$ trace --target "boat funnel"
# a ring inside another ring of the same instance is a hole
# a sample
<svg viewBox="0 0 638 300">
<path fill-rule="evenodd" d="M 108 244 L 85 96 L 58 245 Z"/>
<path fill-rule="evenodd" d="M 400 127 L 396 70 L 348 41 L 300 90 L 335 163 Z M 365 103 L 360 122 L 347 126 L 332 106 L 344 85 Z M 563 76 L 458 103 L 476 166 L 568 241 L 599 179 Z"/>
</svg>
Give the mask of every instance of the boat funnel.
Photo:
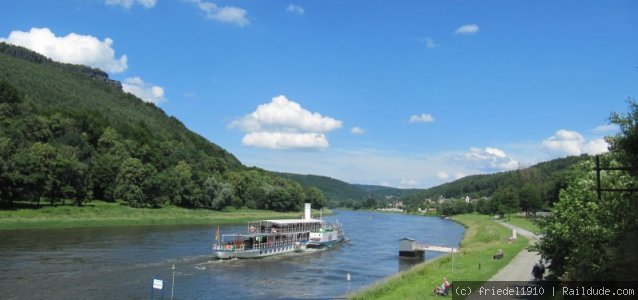
<svg viewBox="0 0 638 300">
<path fill-rule="evenodd" d="M 305 207 L 304 211 L 305 215 L 304 214 L 304 219 L 311 219 L 311 204 L 309 203 L 305 203 Z"/>
</svg>

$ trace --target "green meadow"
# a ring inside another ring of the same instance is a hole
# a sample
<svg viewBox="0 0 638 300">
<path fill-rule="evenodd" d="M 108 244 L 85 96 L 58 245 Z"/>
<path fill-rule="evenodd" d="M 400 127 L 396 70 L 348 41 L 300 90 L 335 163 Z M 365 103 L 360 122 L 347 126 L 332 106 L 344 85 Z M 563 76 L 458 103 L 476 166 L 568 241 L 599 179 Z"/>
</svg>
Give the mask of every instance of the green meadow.
<svg viewBox="0 0 638 300">
<path fill-rule="evenodd" d="M 286 213 L 262 210 L 240 209 L 228 207 L 220 211 L 201 209 L 189 209 L 173 206 L 167 206 L 160 208 L 132 208 L 123 203 L 115 203 L 99 201 L 93 201 L 81 207 L 67 205 L 57 206 L 47 206 L 35 209 L 31 208 L 26 209 L 0 210 L 0 230 L 34 228 L 40 229 L 78 227 L 113 226 L 148 225 L 189 224 L 217 224 L 240 223 L 254 220 L 278 218 L 299 218 L 303 214 L 299 212 L 290 212 Z M 324 209 L 324 214 L 331 213 Z M 312 213 L 318 215 L 318 211 Z"/>
<path fill-rule="evenodd" d="M 444 276 L 452 283 L 457 280 L 472 281 L 486 281 L 512 260 L 514 256 L 528 245 L 528 240 L 521 236 L 512 243 L 508 242 L 508 237 L 512 235 L 510 230 L 490 220 L 489 216 L 473 214 L 456 216 L 452 218 L 467 228 L 458 253 L 443 256 L 433 260 L 422 263 L 407 271 L 394 275 L 367 288 L 349 295 L 349 299 L 415 299 L 434 298 L 433 291 L 434 287 L 440 285 Z M 503 260 L 493 260 L 492 255 L 501 248 L 505 254 Z"/>
</svg>

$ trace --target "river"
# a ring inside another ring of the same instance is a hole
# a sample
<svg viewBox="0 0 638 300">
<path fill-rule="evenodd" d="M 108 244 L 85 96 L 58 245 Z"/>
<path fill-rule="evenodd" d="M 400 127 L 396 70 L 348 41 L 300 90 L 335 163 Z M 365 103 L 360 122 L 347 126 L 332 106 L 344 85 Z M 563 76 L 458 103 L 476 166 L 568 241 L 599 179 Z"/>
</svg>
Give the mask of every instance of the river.
<svg viewBox="0 0 638 300">
<path fill-rule="evenodd" d="M 337 211 L 334 215 L 323 218 L 329 220 L 339 220 L 345 228 L 346 241 L 331 249 L 314 253 L 290 254 L 253 260 L 233 260 L 221 261 L 211 259 L 211 244 L 214 238 L 213 226 L 156 226 L 116 227 L 73 229 L 0 231 L 0 299 L 150 299 L 152 278 L 160 278 L 164 284 L 163 298 L 171 299 L 172 264 L 175 265 L 174 299 L 310 299 L 338 297 L 412 266 L 415 262 L 398 258 L 399 238 L 410 237 L 424 243 L 457 247 L 465 230 L 458 224 L 441 218 L 369 212 Z M 245 232 L 246 225 L 224 225 L 219 227 L 222 233 Z M 160 291 L 154 290 L 154 298 L 160 299 Z M 425 259 L 430 259 L 439 254 L 428 253 Z M 349 272 L 351 281 L 346 280 Z"/>
</svg>

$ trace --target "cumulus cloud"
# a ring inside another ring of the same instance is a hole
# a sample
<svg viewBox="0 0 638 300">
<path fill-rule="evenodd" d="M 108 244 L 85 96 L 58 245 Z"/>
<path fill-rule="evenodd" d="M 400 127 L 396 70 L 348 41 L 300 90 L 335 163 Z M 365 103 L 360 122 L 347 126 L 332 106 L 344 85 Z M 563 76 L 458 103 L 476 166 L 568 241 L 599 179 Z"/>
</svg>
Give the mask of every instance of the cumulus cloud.
<svg viewBox="0 0 638 300">
<path fill-rule="evenodd" d="M 108 5 L 114 5 L 121 6 L 127 9 L 129 9 L 136 3 L 141 5 L 145 7 L 146 8 L 151 8 L 155 6 L 157 2 L 157 0 L 107 0 L 104 2 Z"/>
<path fill-rule="evenodd" d="M 607 125 L 602 125 L 598 126 L 592 130 L 593 132 L 600 133 L 612 133 L 618 131 L 619 129 L 618 125 L 613 124 L 609 124 Z"/>
<path fill-rule="evenodd" d="M 455 34 L 460 35 L 471 35 L 476 33 L 479 32 L 480 29 L 478 25 L 476 24 L 466 24 L 456 29 Z"/>
<path fill-rule="evenodd" d="M 114 49 L 112 48 L 113 40 L 107 37 L 102 41 L 90 35 L 80 35 L 75 33 L 71 33 L 66 36 L 57 36 L 48 28 L 31 28 L 29 32 L 16 31 L 12 31 L 7 38 L 0 38 L 0 41 L 24 47 L 30 49 L 56 61 L 67 63 L 87 65 L 93 67 L 98 68 L 111 73 L 120 73 L 127 69 L 127 56 L 123 54 L 120 58 L 116 58 Z"/>
<path fill-rule="evenodd" d="M 486 171 L 499 171 L 512 170 L 518 168 L 520 162 L 508 156 L 505 152 L 497 148 L 487 147 L 483 149 L 472 147 L 469 152 L 468 152 L 463 155 L 463 159 L 466 161 L 474 164 L 476 168 Z"/>
<path fill-rule="evenodd" d="M 195 4 L 199 9 L 205 13 L 207 18 L 216 21 L 234 24 L 243 27 L 249 25 L 250 21 L 248 19 L 246 10 L 238 7 L 230 6 L 220 7 L 215 4 L 211 2 L 207 2 L 200 0 L 186 0 Z"/>
<path fill-rule="evenodd" d="M 133 77 L 127 78 L 122 82 L 122 87 L 123 91 L 130 93 L 147 102 L 155 103 L 156 105 L 167 100 L 164 97 L 164 89 L 159 86 L 154 86 L 151 84 L 145 82 L 139 77 Z"/>
<path fill-rule="evenodd" d="M 438 171 L 436 175 L 437 177 L 438 178 L 444 180 L 448 179 L 450 176 L 449 174 L 443 171 L 439 171 L 439 173 Z"/>
<path fill-rule="evenodd" d="M 293 4 L 289 4 L 286 9 L 287 12 L 300 15 L 306 14 L 304 8 L 298 5 Z"/>
<path fill-rule="evenodd" d="M 351 129 L 351 133 L 356 135 L 360 135 L 365 133 L 365 130 L 363 128 L 355 126 Z"/>
<path fill-rule="evenodd" d="M 281 95 L 273 98 L 270 103 L 259 105 L 255 111 L 230 123 L 229 128 L 237 128 L 247 133 L 242 140 L 243 145 L 250 146 L 277 149 L 300 148 L 327 148 L 329 144 L 325 133 L 342 127 L 342 122 L 330 117 L 325 117 L 316 112 L 311 112 L 301 107 L 301 105 Z"/>
<path fill-rule="evenodd" d="M 263 148 L 278 149 L 303 148 L 327 148 L 329 144 L 324 133 L 303 133 L 281 132 L 250 132 L 245 135 L 242 140 L 243 145 Z"/>
<path fill-rule="evenodd" d="M 588 141 L 578 132 L 562 129 L 557 131 L 554 135 L 544 140 L 543 141 L 541 147 L 546 150 L 557 153 L 569 155 L 579 155 L 585 153 L 593 155 L 608 152 L 608 144 L 602 139 L 590 140 Z"/>
<path fill-rule="evenodd" d="M 411 123 L 427 123 L 434 122 L 434 119 L 432 115 L 431 114 L 427 114 L 423 113 L 420 115 L 414 115 L 410 116 L 409 121 Z"/>
</svg>

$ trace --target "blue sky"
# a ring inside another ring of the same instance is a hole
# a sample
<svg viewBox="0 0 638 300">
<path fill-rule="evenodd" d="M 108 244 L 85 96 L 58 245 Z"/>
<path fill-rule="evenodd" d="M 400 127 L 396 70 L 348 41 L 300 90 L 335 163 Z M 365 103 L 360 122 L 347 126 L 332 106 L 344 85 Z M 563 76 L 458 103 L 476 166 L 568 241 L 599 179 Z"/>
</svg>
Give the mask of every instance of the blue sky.
<svg viewBox="0 0 638 300">
<path fill-rule="evenodd" d="M 606 124 L 609 113 L 626 111 L 625 99 L 638 97 L 638 1 L 213 1 L 191 0 L 82 0 L 36 1 L 4 1 L 0 5 L 0 40 L 22 45 L 61 61 L 86 64 L 107 70 L 112 78 L 123 81 L 126 90 L 161 107 L 167 114 L 176 116 L 191 129 L 234 153 L 244 164 L 279 171 L 330 176 L 347 182 L 422 188 L 436 185 L 469 175 L 515 169 L 558 157 L 605 151 L 604 136 L 616 132 Z"/>
</svg>

